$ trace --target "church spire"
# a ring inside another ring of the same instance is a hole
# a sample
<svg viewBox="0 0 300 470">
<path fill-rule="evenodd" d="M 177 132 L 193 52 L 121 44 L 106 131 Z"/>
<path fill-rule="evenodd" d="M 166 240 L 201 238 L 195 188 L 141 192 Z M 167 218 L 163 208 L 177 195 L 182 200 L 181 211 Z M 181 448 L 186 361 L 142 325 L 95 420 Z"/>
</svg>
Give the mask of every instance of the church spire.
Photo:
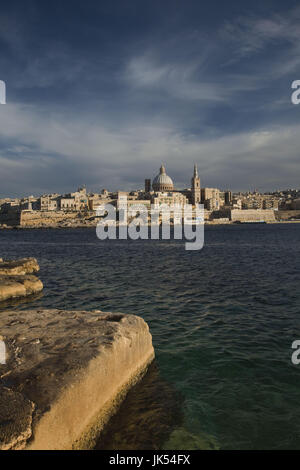
<svg viewBox="0 0 300 470">
<path fill-rule="evenodd" d="M 194 167 L 194 178 L 198 178 L 198 171 L 197 164 L 195 164 Z"/>
<path fill-rule="evenodd" d="M 194 172 L 193 177 L 191 181 L 191 196 L 192 204 L 197 204 L 201 202 L 201 195 L 200 178 L 199 178 L 197 165 L 195 163 L 194 168 Z"/>
</svg>

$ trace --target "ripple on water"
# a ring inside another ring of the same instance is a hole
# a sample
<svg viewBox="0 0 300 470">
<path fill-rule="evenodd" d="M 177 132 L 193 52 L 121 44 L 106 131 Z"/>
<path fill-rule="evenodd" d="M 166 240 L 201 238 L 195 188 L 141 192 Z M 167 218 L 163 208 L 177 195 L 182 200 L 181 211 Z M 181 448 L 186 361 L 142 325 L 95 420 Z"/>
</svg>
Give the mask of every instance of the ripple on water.
<svg viewBox="0 0 300 470">
<path fill-rule="evenodd" d="M 227 449 L 300 448 L 300 367 L 291 365 L 291 343 L 300 336 L 300 224 L 284 224 L 280 225 L 210 227 L 205 228 L 205 248 L 198 252 L 185 252 L 183 241 L 147 241 L 143 242 L 119 241 L 100 242 L 96 238 L 94 230 L 79 230 L 0 231 L 1 257 L 37 256 L 41 267 L 40 275 L 46 287 L 40 296 L 5 304 L 0 315 L 9 307 L 24 308 L 37 307 L 97 309 L 141 315 L 149 323 L 153 337 L 159 374 L 155 372 L 155 380 L 149 376 L 149 394 L 143 384 L 135 401 L 133 397 L 116 419 L 124 431 L 129 425 L 129 433 L 118 433 L 118 425 L 107 434 L 101 445 L 110 448 L 146 448 L 216 448 Z"/>
</svg>

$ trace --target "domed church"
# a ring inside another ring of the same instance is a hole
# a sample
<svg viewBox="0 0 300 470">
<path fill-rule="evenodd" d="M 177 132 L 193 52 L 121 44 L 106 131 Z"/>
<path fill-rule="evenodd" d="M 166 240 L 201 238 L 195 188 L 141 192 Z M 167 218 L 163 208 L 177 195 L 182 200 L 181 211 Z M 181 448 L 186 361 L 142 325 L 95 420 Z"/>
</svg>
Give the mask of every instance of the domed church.
<svg viewBox="0 0 300 470">
<path fill-rule="evenodd" d="M 185 204 L 187 200 L 193 205 L 201 203 L 201 194 L 200 179 L 198 173 L 197 165 L 195 163 L 193 176 L 191 180 L 191 188 L 189 189 L 178 190 L 174 189 L 174 185 L 172 180 L 166 173 L 164 165 L 162 164 L 159 174 L 153 179 L 152 186 L 153 191 L 151 191 L 151 179 L 145 179 L 145 189 L 144 191 L 146 199 L 151 199 L 155 204 L 159 201 L 164 203 L 177 204 Z"/>
<path fill-rule="evenodd" d="M 152 185 L 153 190 L 157 192 L 173 191 L 174 189 L 174 185 L 172 179 L 166 174 L 166 170 L 163 164 L 160 169 L 160 173 L 154 178 Z"/>
</svg>

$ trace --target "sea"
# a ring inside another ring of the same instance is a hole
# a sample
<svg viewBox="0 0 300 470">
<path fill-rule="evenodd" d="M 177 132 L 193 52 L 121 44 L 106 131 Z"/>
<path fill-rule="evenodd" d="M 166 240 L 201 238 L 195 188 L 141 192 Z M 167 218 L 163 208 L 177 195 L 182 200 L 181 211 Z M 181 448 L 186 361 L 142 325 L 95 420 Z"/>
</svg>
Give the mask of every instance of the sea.
<svg viewBox="0 0 300 470">
<path fill-rule="evenodd" d="M 132 389 L 98 441 L 95 449 L 296 449 L 300 449 L 300 366 L 292 363 L 292 343 L 300 338 L 300 224 L 269 224 L 206 226 L 204 248 L 198 251 L 185 251 L 185 240 L 99 240 L 93 228 L 74 229 L 0 230 L 0 258 L 36 257 L 40 265 L 40 277 L 44 284 L 44 291 L 40 294 L 26 299 L 7 302 L 0 307 L 0 315 L 4 315 L 7 308 L 26 309 L 38 307 L 69 309 L 93 309 L 139 315 L 148 322 L 152 334 L 156 357 L 145 378 Z"/>
</svg>

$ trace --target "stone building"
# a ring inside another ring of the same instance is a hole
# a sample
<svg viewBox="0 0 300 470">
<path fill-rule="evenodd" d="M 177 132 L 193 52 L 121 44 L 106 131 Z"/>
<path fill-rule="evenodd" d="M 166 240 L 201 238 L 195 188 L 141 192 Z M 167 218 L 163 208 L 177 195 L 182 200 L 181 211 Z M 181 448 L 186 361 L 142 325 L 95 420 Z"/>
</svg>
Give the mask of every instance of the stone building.
<svg viewBox="0 0 300 470">
<path fill-rule="evenodd" d="M 175 189 L 173 181 L 167 174 L 164 165 L 161 165 L 159 174 L 153 179 L 151 192 L 151 179 L 145 179 L 144 198 L 150 198 L 156 204 L 160 203 L 175 204 L 179 204 L 181 205 L 189 203 L 194 205 L 201 203 L 201 194 L 200 179 L 198 173 L 197 165 L 195 163 L 193 176 L 191 180 L 191 187 L 183 190 Z"/>
<path fill-rule="evenodd" d="M 263 200 L 260 198 L 247 198 L 242 201 L 242 208 L 245 209 L 249 210 L 254 209 L 262 209 L 263 205 Z"/>
<path fill-rule="evenodd" d="M 97 209 L 100 205 L 112 203 L 114 201 L 108 194 L 108 192 L 106 196 L 106 193 L 102 193 L 99 195 L 100 194 L 95 194 L 89 195 L 88 200 L 88 204 L 89 210 L 94 211 L 98 210 Z"/>
<path fill-rule="evenodd" d="M 50 211 L 59 210 L 60 208 L 60 196 L 57 194 L 52 194 L 48 195 L 44 195 L 40 197 L 40 210 L 43 211 Z"/>
<path fill-rule="evenodd" d="M 179 192 L 158 192 L 160 193 L 156 193 L 152 196 L 151 201 L 155 207 L 158 207 L 164 204 L 171 205 L 176 205 L 183 206 L 188 203 L 188 201 L 185 195 L 184 195 Z"/>
<path fill-rule="evenodd" d="M 62 197 L 60 200 L 60 209 L 64 211 L 76 211 L 77 209 L 76 210 L 75 198 L 65 196 L 67 197 Z"/>
<path fill-rule="evenodd" d="M 294 210 L 299 210 L 300 208 L 300 199 L 294 199 L 291 203 L 291 209 Z"/>
<path fill-rule="evenodd" d="M 76 192 L 70 193 L 65 195 L 60 198 L 60 208 L 61 210 L 70 211 L 78 211 L 87 210 L 89 206 L 89 202 L 87 193 L 85 187 L 80 187 Z"/>
<path fill-rule="evenodd" d="M 271 209 L 278 210 L 279 202 L 279 200 L 269 198 L 265 198 L 264 200 L 263 198 L 263 204 L 262 208 L 265 209 Z"/>
<path fill-rule="evenodd" d="M 220 202 L 219 198 L 217 198 L 213 197 L 213 198 L 208 199 L 204 201 L 204 207 L 209 211 L 216 211 L 220 209 Z"/>
<path fill-rule="evenodd" d="M 238 198 L 233 198 L 232 201 L 232 205 L 231 203 L 232 209 L 236 209 L 241 210 L 242 208 L 242 199 Z"/>
<path fill-rule="evenodd" d="M 201 191 L 201 199 L 202 205 L 203 203 L 206 210 L 212 211 L 219 210 L 220 208 L 220 190 L 216 188 L 202 188 Z"/>
</svg>

